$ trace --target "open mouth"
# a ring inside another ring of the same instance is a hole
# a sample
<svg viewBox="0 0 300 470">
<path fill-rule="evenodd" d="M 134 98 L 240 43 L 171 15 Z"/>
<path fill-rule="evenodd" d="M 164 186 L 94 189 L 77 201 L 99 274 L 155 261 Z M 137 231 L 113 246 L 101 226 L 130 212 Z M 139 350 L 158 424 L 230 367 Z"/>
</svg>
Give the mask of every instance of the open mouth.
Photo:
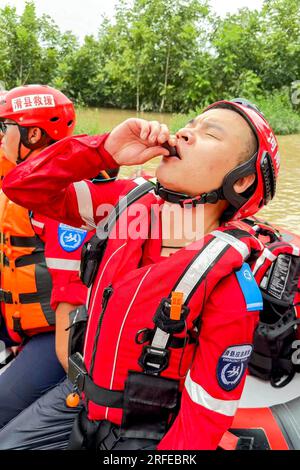
<svg viewBox="0 0 300 470">
<path fill-rule="evenodd" d="M 161 146 L 165 148 L 169 151 L 170 155 L 165 158 L 168 158 L 174 157 L 180 159 L 182 159 L 181 158 L 176 147 L 175 146 L 171 146 L 167 143 L 161 144 L 163 145 Z"/>
</svg>

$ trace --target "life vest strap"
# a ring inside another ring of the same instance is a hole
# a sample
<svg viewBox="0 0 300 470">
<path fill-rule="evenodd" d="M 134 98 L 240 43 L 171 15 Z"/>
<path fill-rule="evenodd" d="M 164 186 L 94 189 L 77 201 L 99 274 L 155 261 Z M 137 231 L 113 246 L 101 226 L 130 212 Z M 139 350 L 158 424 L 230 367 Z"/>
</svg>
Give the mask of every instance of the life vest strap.
<svg viewBox="0 0 300 470">
<path fill-rule="evenodd" d="M 28 237 L 24 236 L 11 236 L 10 238 L 10 242 L 11 246 L 18 247 L 24 247 L 31 248 L 42 247 L 44 246 L 42 242 L 38 236 Z"/>
<path fill-rule="evenodd" d="M 182 348 L 188 344 L 194 344 L 198 343 L 198 338 L 193 331 L 189 330 L 188 329 L 186 337 L 172 337 L 169 341 L 168 346 L 173 349 L 178 349 Z M 147 342 L 152 342 L 155 333 L 155 329 L 145 328 L 137 333 L 135 340 L 137 344 L 143 344 Z"/>
<path fill-rule="evenodd" d="M 35 292 L 31 293 L 23 293 L 19 294 L 19 298 L 20 304 L 27 304 L 36 303 L 40 303 L 40 297 L 38 292 Z"/>
<path fill-rule="evenodd" d="M 45 257 L 44 252 L 34 252 L 31 254 L 22 256 L 16 259 L 15 264 L 16 268 L 23 267 L 30 265 L 41 263 L 45 262 Z"/>
<path fill-rule="evenodd" d="M 18 257 L 15 261 L 15 267 L 18 268 L 27 266 L 35 264 L 42 263 L 45 261 L 44 252 L 40 251 L 42 252 L 34 252 L 31 254 Z M 10 264 L 9 259 L 3 252 L 3 265 L 8 267 Z"/>
<path fill-rule="evenodd" d="M 98 405 L 107 407 L 118 408 L 123 408 L 123 404 L 124 396 L 123 391 L 112 390 L 101 387 L 95 384 L 92 379 L 88 374 L 87 370 L 84 364 L 82 356 L 78 352 L 69 357 L 68 377 L 74 385 L 74 387 L 81 395 L 82 391 L 85 395 L 85 398 L 92 401 Z"/>
<path fill-rule="evenodd" d="M 28 304 L 40 302 L 39 293 L 37 292 L 33 292 L 35 293 L 23 293 L 19 294 L 19 303 L 22 304 Z M 11 292 L 0 289 L 0 301 L 6 304 L 12 304 L 14 303 L 12 294 Z"/>
<path fill-rule="evenodd" d="M 90 287 L 94 281 L 104 253 L 109 236 L 121 214 L 132 204 L 134 203 L 154 189 L 153 183 L 147 181 L 142 178 L 141 184 L 139 184 L 135 187 L 124 197 L 117 204 L 104 222 L 97 227 L 96 233 L 89 241 L 84 244 L 82 251 L 80 271 L 80 277 L 83 283 L 88 287 Z"/>
<path fill-rule="evenodd" d="M 3 289 L 0 289 L 0 301 L 7 304 L 13 304 L 13 300 L 12 293 L 8 291 L 4 291 Z"/>
</svg>

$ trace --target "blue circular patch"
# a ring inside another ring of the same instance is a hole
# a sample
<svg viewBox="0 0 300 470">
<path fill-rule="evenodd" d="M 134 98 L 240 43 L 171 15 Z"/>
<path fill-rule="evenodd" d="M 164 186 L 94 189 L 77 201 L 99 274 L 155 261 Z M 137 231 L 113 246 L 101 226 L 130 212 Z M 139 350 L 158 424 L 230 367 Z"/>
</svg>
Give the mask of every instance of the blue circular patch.
<svg viewBox="0 0 300 470">
<path fill-rule="evenodd" d="M 231 346 L 224 351 L 218 362 L 217 369 L 217 376 L 218 382 L 221 388 L 227 391 L 230 391 L 236 388 L 241 381 L 243 377 L 247 367 L 248 362 L 251 356 L 253 348 L 252 345 L 246 344 L 244 345 L 239 345 Z"/>
<path fill-rule="evenodd" d="M 58 238 L 60 246 L 67 252 L 72 252 L 78 249 L 83 243 L 87 234 L 87 231 L 82 229 L 72 227 L 64 224 L 60 224 L 58 228 Z"/>
</svg>

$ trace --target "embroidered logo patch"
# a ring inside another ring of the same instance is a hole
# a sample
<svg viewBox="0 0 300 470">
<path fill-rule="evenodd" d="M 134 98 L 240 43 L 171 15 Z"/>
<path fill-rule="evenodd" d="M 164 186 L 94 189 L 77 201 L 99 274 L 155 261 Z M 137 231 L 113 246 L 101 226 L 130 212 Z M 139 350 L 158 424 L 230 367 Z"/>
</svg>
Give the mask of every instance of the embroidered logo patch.
<svg viewBox="0 0 300 470">
<path fill-rule="evenodd" d="M 82 229 L 72 227 L 64 224 L 60 224 L 58 228 L 58 237 L 60 246 L 67 252 L 72 252 L 79 248 L 82 245 L 87 234 L 87 231 Z"/>
<path fill-rule="evenodd" d="M 236 388 L 240 382 L 246 370 L 248 362 L 250 358 L 253 349 L 252 345 L 247 344 L 243 345 L 238 345 L 227 348 L 220 358 L 218 362 L 217 369 L 217 376 L 218 382 L 221 388 L 227 391 L 230 391 Z"/>
<path fill-rule="evenodd" d="M 55 102 L 53 96 L 49 94 L 36 94 L 32 95 L 27 95 L 12 99 L 12 107 L 14 112 L 16 112 L 28 109 L 44 108 L 55 107 Z"/>
</svg>

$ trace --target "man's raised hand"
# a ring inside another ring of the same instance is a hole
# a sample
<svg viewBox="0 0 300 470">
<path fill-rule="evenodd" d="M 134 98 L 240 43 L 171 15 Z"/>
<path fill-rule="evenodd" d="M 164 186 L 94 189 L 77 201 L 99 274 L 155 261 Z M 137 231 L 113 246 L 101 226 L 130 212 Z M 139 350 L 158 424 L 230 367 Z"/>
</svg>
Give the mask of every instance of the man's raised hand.
<svg viewBox="0 0 300 470">
<path fill-rule="evenodd" d="M 176 137 L 170 136 L 170 132 L 167 126 L 156 121 L 148 121 L 136 118 L 130 118 L 113 129 L 105 143 L 105 148 L 119 165 L 139 165 L 144 163 L 159 155 L 169 156 L 169 151 L 161 146 L 163 143 L 167 142 L 171 145 L 176 145 Z"/>
</svg>

